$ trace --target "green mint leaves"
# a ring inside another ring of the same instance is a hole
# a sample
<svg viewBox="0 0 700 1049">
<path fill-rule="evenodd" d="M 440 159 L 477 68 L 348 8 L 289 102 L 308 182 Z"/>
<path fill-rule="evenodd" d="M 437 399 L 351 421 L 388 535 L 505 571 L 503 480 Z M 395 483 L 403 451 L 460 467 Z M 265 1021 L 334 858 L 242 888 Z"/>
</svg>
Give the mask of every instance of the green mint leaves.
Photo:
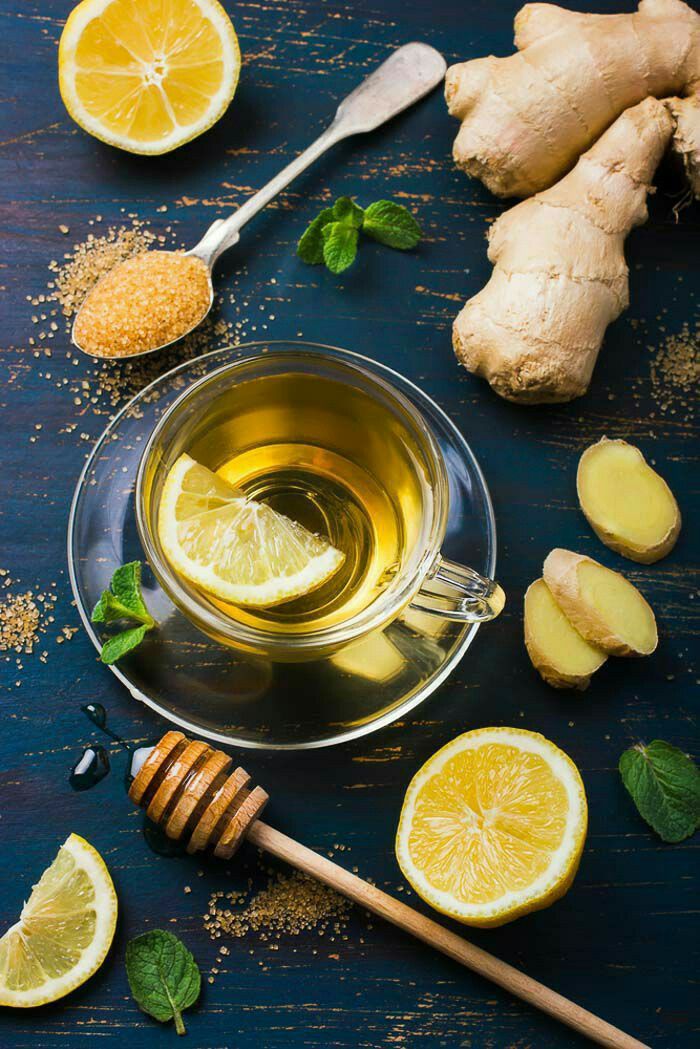
<svg viewBox="0 0 700 1049">
<path fill-rule="evenodd" d="M 114 572 L 110 585 L 110 589 L 103 592 L 92 613 L 92 621 L 108 623 L 127 618 L 132 618 L 149 626 L 153 626 L 153 620 L 146 607 L 141 594 L 141 564 L 137 560 L 123 565 Z"/>
<path fill-rule="evenodd" d="M 325 225 L 322 231 L 323 243 L 323 260 L 330 271 L 335 274 L 339 274 L 348 268 L 356 257 L 359 235 L 358 229 L 344 222 L 334 222 Z"/>
<path fill-rule="evenodd" d="M 114 572 L 109 589 L 103 592 L 91 615 L 91 622 L 108 624 L 121 621 L 131 621 L 140 625 L 125 629 L 107 640 L 103 645 L 100 658 L 104 664 L 112 664 L 140 644 L 146 633 L 154 627 L 155 622 L 146 607 L 141 592 L 141 564 L 137 560 L 123 565 Z"/>
<path fill-rule="evenodd" d="M 324 262 L 323 246 L 324 242 L 322 232 L 325 226 L 334 222 L 334 213 L 333 208 L 327 208 L 322 211 L 309 225 L 299 241 L 297 247 L 297 254 L 306 263 L 316 265 Z"/>
<path fill-rule="evenodd" d="M 391 201 L 381 200 L 370 205 L 365 212 L 362 228 L 363 232 L 384 245 L 400 250 L 409 250 L 417 245 L 421 237 L 421 230 L 413 216 L 406 208 Z"/>
<path fill-rule="evenodd" d="M 123 631 L 106 641 L 103 645 L 100 655 L 101 662 L 111 666 L 130 651 L 137 647 L 143 640 L 149 628 L 145 626 L 135 627 Z"/>
<path fill-rule="evenodd" d="M 347 197 L 338 198 L 333 207 L 323 210 L 311 223 L 300 240 L 296 252 L 303 261 L 313 265 L 325 263 L 332 272 L 337 274 L 348 268 L 354 260 L 356 254 L 360 230 L 365 212 Z"/>
<path fill-rule="evenodd" d="M 416 246 L 421 239 L 421 230 L 413 215 L 403 206 L 387 200 L 378 201 L 363 209 L 347 197 L 341 197 L 329 208 L 324 209 L 310 224 L 302 236 L 297 247 L 297 255 L 305 262 L 312 265 L 325 264 L 332 273 L 340 274 L 354 262 L 361 232 L 388 247 L 400 250 L 407 250 Z"/>
<path fill-rule="evenodd" d="M 177 1034 L 183 1036 L 186 1032 L 181 1013 L 197 1001 L 201 987 L 200 971 L 192 954 L 176 936 L 169 932 L 161 930 L 153 930 L 137 937 L 128 944 L 126 950 L 126 972 L 131 991 L 138 1005 L 143 1011 L 163 1023 L 173 1018 Z"/>
<path fill-rule="evenodd" d="M 639 743 L 624 752 L 619 763 L 619 770 L 624 784 L 642 817 L 666 843 L 677 843 L 692 835 L 700 825 L 700 772 L 692 760 L 679 749 L 661 740 L 656 740 L 647 745 Z"/>
</svg>

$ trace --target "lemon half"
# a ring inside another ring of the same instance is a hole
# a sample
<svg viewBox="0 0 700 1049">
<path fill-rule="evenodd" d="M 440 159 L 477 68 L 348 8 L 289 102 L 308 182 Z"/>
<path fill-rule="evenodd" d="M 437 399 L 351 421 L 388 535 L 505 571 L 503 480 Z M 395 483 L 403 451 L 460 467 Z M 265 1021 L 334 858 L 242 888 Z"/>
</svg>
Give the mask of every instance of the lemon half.
<svg viewBox="0 0 700 1049">
<path fill-rule="evenodd" d="M 198 136 L 218 120 L 230 104 L 238 82 L 241 60 L 237 38 L 231 20 L 217 0 L 84 0 L 69 15 L 59 45 L 59 90 L 70 116 L 87 132 L 114 146 L 139 154 L 163 154 Z"/>
<path fill-rule="evenodd" d="M 214 473 L 185 454 L 180 457 L 171 469 L 164 485 L 158 515 L 158 534 L 164 553 L 173 567 L 191 582 L 221 600 L 242 606 L 270 607 L 309 593 L 324 584 L 342 565 L 345 556 L 325 538 L 315 534 L 264 504 L 248 499 L 242 491 L 231 486 Z"/>
<path fill-rule="evenodd" d="M 584 787 L 576 766 L 565 753 L 538 733 L 512 728 L 485 728 L 462 734 L 430 758 L 411 781 L 403 804 L 396 842 L 397 858 L 402 871 L 417 893 L 440 912 L 474 926 L 496 926 L 552 903 L 567 891 L 578 868 L 587 829 L 587 807 Z"/>
<path fill-rule="evenodd" d="M 77 835 L 71 834 L 59 851 L 54 861 L 35 886 L 16 923 L 0 939 L 0 1006 L 33 1007 L 53 1002 L 83 984 L 102 964 L 113 940 L 118 909 L 116 892 L 104 861 L 94 847 Z"/>
</svg>

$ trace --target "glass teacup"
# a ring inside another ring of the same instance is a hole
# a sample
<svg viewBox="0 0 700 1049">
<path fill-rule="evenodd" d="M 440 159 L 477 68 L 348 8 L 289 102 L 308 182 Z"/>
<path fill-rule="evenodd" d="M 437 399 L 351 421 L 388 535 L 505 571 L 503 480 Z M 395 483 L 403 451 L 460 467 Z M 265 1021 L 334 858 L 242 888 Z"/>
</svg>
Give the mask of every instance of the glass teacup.
<svg viewBox="0 0 700 1049">
<path fill-rule="evenodd" d="M 136 490 L 137 525 L 144 550 L 159 583 L 175 605 L 199 628 L 220 643 L 273 660 L 292 661 L 323 657 L 393 622 L 408 607 L 453 621 L 482 622 L 498 616 L 506 600 L 500 586 L 472 569 L 447 560 L 440 554 L 449 513 L 449 486 L 441 451 L 426 421 L 410 400 L 359 356 L 327 350 L 301 351 L 276 349 L 226 365 L 188 387 L 161 418 L 149 438 L 139 466 Z M 157 520 L 162 488 L 171 466 L 185 452 L 247 493 L 331 540 L 346 556 L 342 568 L 325 585 L 305 596 L 266 610 L 230 606 L 196 588 L 172 568 L 159 542 Z"/>
</svg>

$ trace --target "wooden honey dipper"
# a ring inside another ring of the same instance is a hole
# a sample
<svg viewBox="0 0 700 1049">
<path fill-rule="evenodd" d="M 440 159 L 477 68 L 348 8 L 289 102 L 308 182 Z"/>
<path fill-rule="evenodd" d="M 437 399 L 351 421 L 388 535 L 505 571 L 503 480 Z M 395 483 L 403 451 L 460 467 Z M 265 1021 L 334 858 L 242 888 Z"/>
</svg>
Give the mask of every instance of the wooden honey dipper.
<svg viewBox="0 0 700 1049">
<path fill-rule="evenodd" d="M 191 741 L 178 731 L 168 731 L 155 746 L 136 775 L 128 792 L 131 799 L 146 810 L 148 817 L 159 824 L 169 838 L 184 841 L 190 854 L 209 848 L 220 858 L 229 859 L 244 839 L 320 881 L 357 903 L 591 1039 L 600 1045 L 616 1049 L 650 1049 L 646 1045 L 560 995 L 381 890 L 259 820 L 269 796 L 260 786 L 251 786 L 251 776 L 240 767 L 231 772 L 232 758 L 202 741 Z"/>
</svg>

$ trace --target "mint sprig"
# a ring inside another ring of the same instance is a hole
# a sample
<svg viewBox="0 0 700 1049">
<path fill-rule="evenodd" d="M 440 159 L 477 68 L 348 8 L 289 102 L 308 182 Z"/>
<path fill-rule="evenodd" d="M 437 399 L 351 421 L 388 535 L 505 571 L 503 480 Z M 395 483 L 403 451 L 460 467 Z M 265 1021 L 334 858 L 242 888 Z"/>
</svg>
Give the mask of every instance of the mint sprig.
<svg viewBox="0 0 700 1049">
<path fill-rule="evenodd" d="M 409 250 L 417 245 L 421 237 L 421 229 L 412 214 L 403 206 L 388 200 L 375 201 L 364 210 L 347 196 L 336 199 L 332 207 L 323 209 L 309 225 L 299 241 L 296 254 L 305 262 L 312 265 L 325 264 L 332 273 L 339 274 L 348 268 L 354 262 L 361 233 L 385 245 L 398 250 Z"/>
<path fill-rule="evenodd" d="M 109 589 L 104 591 L 94 608 L 91 617 L 91 622 L 108 624 L 119 622 L 130 621 L 139 625 L 127 628 L 109 638 L 103 645 L 100 658 L 104 664 L 112 664 L 140 644 L 146 633 L 155 626 L 155 621 L 148 611 L 141 594 L 141 562 L 133 561 L 118 568 L 113 574 Z"/>
<path fill-rule="evenodd" d="M 131 991 L 137 1003 L 142 1010 L 160 1022 L 174 1019 L 177 1035 L 184 1035 L 186 1031 L 181 1013 L 194 1004 L 199 997 L 201 986 L 201 975 L 193 955 L 176 936 L 167 931 L 156 929 L 143 934 L 130 941 L 126 949 L 126 972 Z"/>
<path fill-rule="evenodd" d="M 655 740 L 647 745 L 639 743 L 625 751 L 620 758 L 619 769 L 624 784 L 642 817 L 666 843 L 677 843 L 692 835 L 700 825 L 700 772 L 690 757 L 674 746 L 661 740 Z"/>
</svg>

